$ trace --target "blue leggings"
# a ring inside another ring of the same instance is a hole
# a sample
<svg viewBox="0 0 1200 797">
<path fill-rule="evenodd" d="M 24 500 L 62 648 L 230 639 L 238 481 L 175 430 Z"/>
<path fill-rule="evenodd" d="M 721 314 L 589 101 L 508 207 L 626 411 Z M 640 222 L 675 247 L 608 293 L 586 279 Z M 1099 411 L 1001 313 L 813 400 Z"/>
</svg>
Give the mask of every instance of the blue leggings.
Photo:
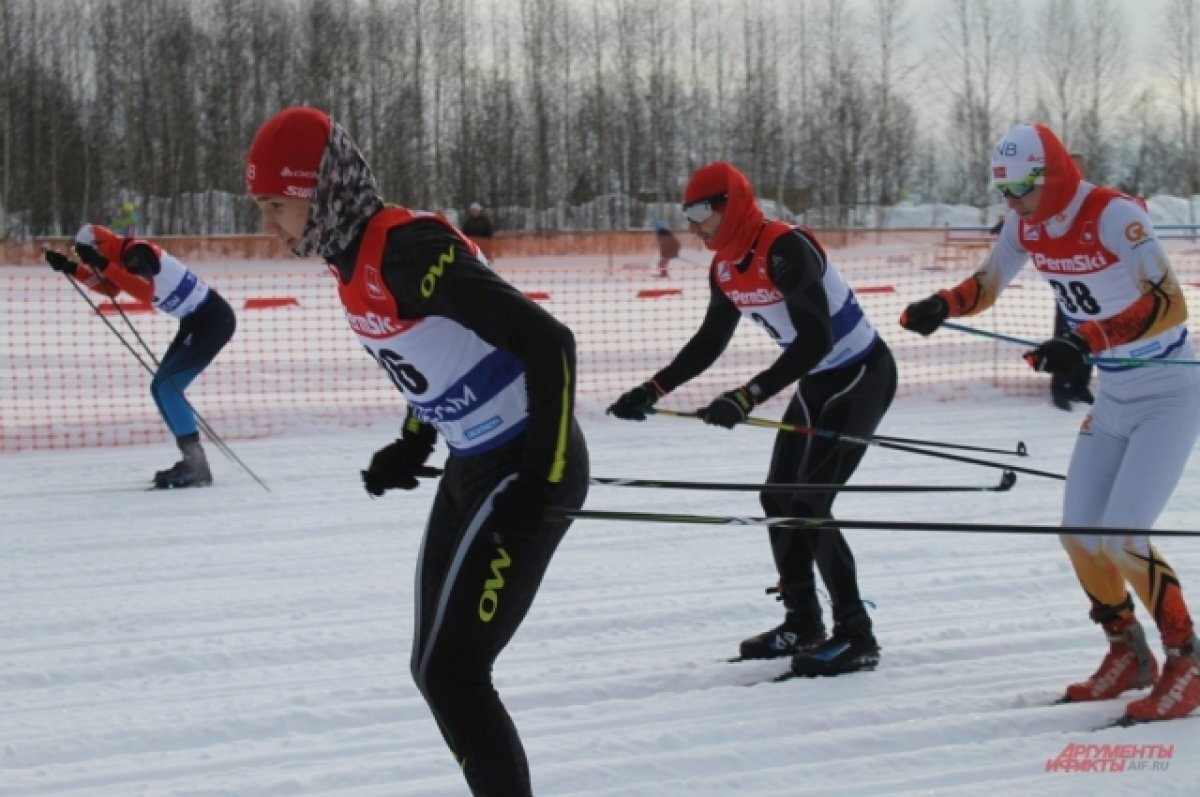
<svg viewBox="0 0 1200 797">
<path fill-rule="evenodd" d="M 181 321 L 179 330 L 164 355 L 151 383 L 151 394 L 167 426 L 176 438 L 197 433 L 197 426 L 193 409 L 184 396 L 186 389 L 211 362 L 231 338 L 236 328 L 236 318 L 230 305 L 216 292 L 210 290 L 209 296 L 198 308 Z"/>
</svg>

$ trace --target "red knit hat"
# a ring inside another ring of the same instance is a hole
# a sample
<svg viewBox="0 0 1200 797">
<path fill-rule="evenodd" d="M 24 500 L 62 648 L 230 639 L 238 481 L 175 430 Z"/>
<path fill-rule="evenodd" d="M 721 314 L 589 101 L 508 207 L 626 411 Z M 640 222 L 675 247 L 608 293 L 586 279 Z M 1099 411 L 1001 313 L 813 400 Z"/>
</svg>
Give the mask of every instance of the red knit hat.
<svg viewBox="0 0 1200 797">
<path fill-rule="evenodd" d="M 686 186 L 683 199 L 684 205 L 707 199 L 711 199 L 729 192 L 729 165 L 722 162 L 713 162 L 696 171 Z"/>
<path fill-rule="evenodd" d="M 253 196 L 272 195 L 311 198 L 315 190 L 319 166 L 331 134 L 331 121 L 328 115 L 312 107 L 291 107 L 280 112 L 265 122 L 255 136 L 247 155 L 245 179 L 248 193 Z"/>
</svg>

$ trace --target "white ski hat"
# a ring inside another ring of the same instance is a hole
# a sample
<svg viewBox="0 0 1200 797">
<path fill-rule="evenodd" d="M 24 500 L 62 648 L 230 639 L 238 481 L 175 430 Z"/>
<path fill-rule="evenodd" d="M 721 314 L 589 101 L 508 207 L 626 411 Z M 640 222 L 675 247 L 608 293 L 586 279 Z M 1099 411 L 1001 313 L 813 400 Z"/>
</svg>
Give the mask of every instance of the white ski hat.
<svg viewBox="0 0 1200 797">
<path fill-rule="evenodd" d="M 1019 124 L 1008 131 L 996 146 L 993 152 L 991 162 L 991 180 L 994 185 L 998 185 L 1022 180 L 1031 176 L 1037 176 L 1036 185 L 1045 183 L 1046 159 L 1045 148 L 1037 130 L 1033 125 Z"/>
</svg>

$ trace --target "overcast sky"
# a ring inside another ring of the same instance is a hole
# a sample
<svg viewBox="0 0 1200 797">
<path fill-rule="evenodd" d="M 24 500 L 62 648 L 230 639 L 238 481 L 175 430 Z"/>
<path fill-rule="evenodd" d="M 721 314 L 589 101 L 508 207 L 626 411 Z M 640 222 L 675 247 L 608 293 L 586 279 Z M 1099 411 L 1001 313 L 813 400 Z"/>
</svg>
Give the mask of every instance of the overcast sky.
<svg viewBox="0 0 1200 797">
<path fill-rule="evenodd" d="M 1130 39 L 1129 48 L 1131 67 L 1139 72 L 1151 66 L 1155 56 L 1151 43 L 1160 33 L 1167 0 L 1117 0 L 1122 26 L 1128 31 Z M 937 17 L 946 13 L 948 0 L 910 0 L 909 6 L 915 21 L 916 36 L 922 41 L 935 42 L 937 27 Z M 1019 7 L 1026 20 L 1035 19 L 1051 0 L 1013 0 L 1012 7 Z M 1076 0 L 1079 9 L 1092 0 Z M 870 0 L 866 0 L 859 8 L 867 8 Z"/>
</svg>

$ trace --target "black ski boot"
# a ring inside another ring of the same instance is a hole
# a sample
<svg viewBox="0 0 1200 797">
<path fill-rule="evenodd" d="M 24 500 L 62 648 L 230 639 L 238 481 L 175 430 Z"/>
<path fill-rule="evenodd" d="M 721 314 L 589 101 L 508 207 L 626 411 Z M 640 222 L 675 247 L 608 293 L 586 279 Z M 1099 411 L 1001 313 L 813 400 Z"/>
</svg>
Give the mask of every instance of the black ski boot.
<svg viewBox="0 0 1200 797">
<path fill-rule="evenodd" d="M 212 484 L 212 475 L 203 449 L 199 441 L 198 433 L 177 438 L 177 443 L 184 458 L 170 468 L 156 472 L 154 479 L 154 488 L 165 489 L 208 486 Z"/>
<path fill-rule="evenodd" d="M 784 622 L 777 627 L 742 641 L 740 645 L 740 659 L 769 659 L 792 655 L 819 645 L 827 638 L 821 615 L 821 607 L 814 594 L 803 598 L 785 594 L 782 599 L 787 610 Z"/>
<path fill-rule="evenodd" d="M 880 660 L 880 648 L 873 634 L 871 620 L 864 610 L 859 610 L 845 619 L 836 623 L 831 637 L 823 643 L 811 649 L 794 654 L 791 664 L 792 673 L 802 677 L 831 676 L 863 670 L 873 670 Z"/>
</svg>

